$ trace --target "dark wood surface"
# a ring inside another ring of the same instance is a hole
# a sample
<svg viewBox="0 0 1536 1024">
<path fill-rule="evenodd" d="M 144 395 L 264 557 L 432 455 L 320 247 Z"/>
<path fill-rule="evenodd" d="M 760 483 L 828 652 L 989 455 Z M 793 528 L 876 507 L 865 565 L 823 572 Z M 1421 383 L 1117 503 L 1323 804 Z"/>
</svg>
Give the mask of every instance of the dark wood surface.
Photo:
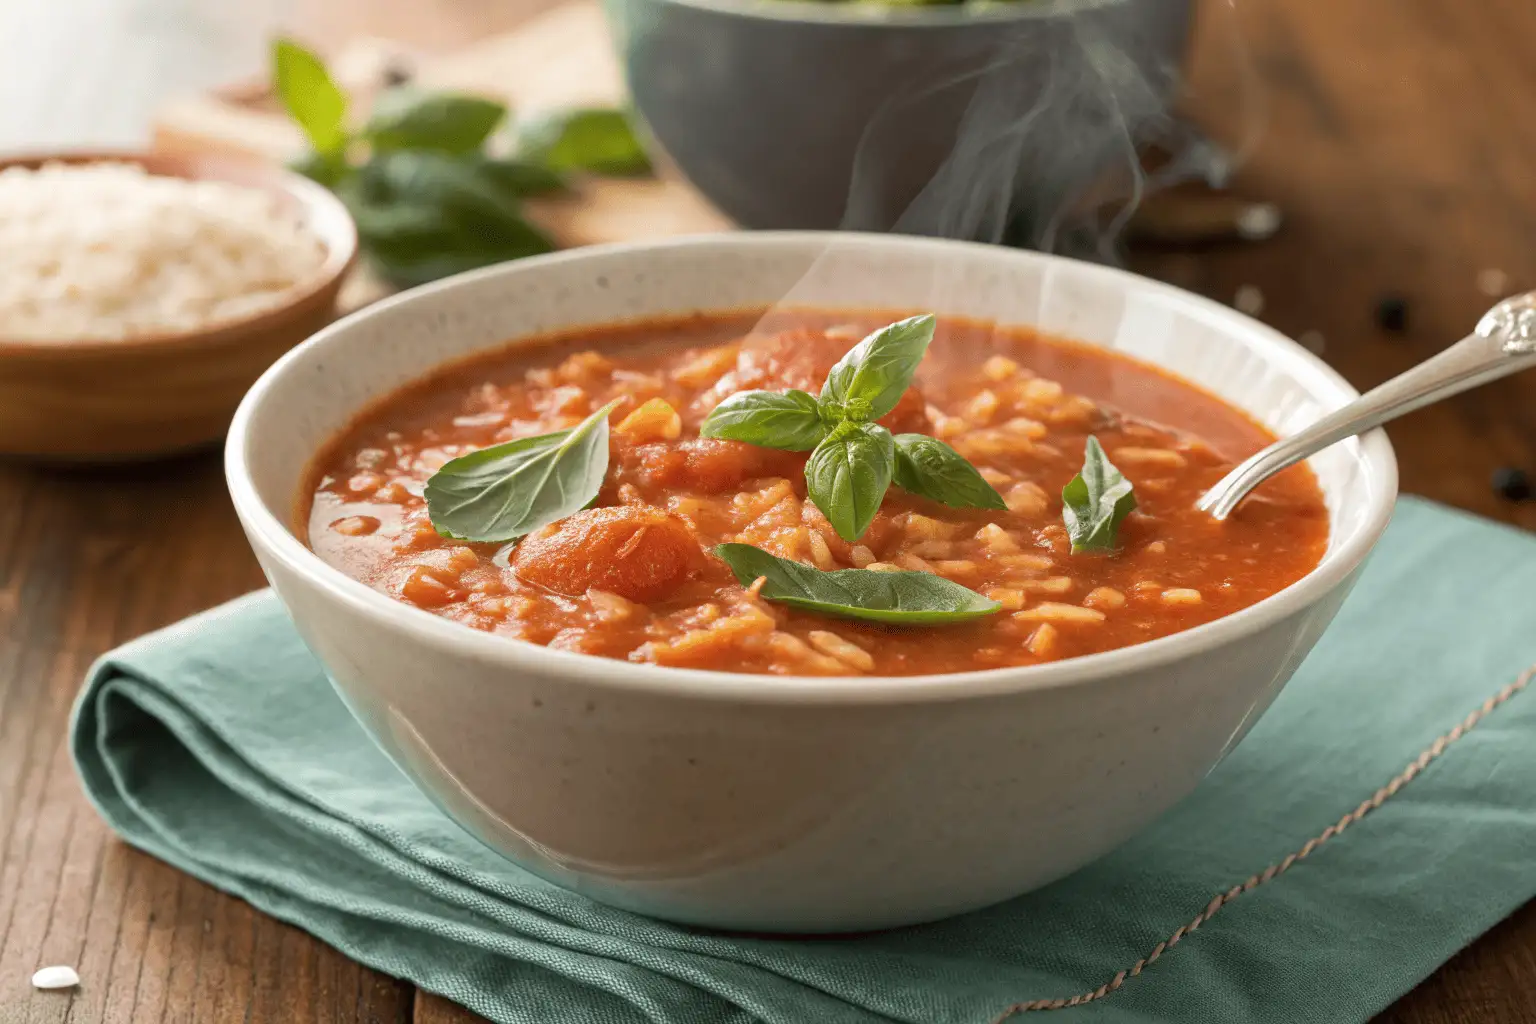
<svg viewBox="0 0 1536 1024">
<path fill-rule="evenodd" d="M 348 962 L 325 945 L 112 840 L 83 798 L 69 766 L 63 735 L 70 701 L 90 661 L 115 644 L 262 584 L 225 495 L 217 457 L 210 453 L 160 465 L 102 470 L 0 466 L 0 1023 L 70 1021 L 468 1022 L 472 1014 Z M 1536 84 L 1536 7 L 1527 0 L 1481 0 L 1474 13 L 1458 0 L 1250 0 L 1241 10 L 1250 77 L 1263 87 L 1267 129 L 1239 179 L 1245 191 L 1279 201 L 1289 218 L 1283 234 L 1268 243 L 1191 252 L 1138 253 L 1138 268 L 1222 299 L 1251 284 L 1265 295 L 1263 318 L 1289 333 L 1320 332 L 1328 358 L 1358 386 L 1374 385 L 1463 334 L 1490 300 L 1476 287 L 1479 270 L 1502 269 L 1511 289 L 1536 287 L 1536 120 L 1528 115 Z M 1391 430 L 1402 463 L 1404 489 L 1536 529 L 1536 504 L 1512 505 L 1493 494 L 1488 478 L 1502 464 L 1536 470 L 1536 374 L 1406 418 Z M 1536 911 L 1530 905 L 1460 955 L 1383 1015 L 1392 1024 L 1536 1021 Z M 295 27 L 332 46 L 359 32 L 449 45 L 510 26 L 541 4 L 536 0 L 435 0 L 409 3 L 324 0 Z M 1212 0 L 1194 62 L 1200 119 L 1229 133 L 1237 131 L 1246 72 L 1231 50 L 1225 6 Z M 85 983 L 73 994 L 32 992 L 30 971 L 51 962 L 77 965 Z M 1373 304 L 1388 292 L 1407 298 L 1410 329 L 1396 336 L 1373 326 Z"/>
</svg>

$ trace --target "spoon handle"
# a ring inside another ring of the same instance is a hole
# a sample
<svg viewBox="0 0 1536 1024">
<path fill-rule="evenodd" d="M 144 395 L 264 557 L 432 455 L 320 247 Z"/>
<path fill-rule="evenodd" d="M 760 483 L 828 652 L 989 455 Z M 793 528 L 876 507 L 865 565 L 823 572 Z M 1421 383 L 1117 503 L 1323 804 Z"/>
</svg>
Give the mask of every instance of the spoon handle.
<svg viewBox="0 0 1536 1024">
<path fill-rule="evenodd" d="M 1435 356 L 1392 379 L 1299 432 L 1270 445 L 1235 468 L 1200 499 L 1196 506 L 1219 520 L 1225 519 L 1250 491 L 1267 478 L 1341 440 L 1375 428 L 1395 418 L 1461 392 L 1536 365 L 1536 291 L 1501 301 L 1482 318 L 1473 333 Z"/>
</svg>

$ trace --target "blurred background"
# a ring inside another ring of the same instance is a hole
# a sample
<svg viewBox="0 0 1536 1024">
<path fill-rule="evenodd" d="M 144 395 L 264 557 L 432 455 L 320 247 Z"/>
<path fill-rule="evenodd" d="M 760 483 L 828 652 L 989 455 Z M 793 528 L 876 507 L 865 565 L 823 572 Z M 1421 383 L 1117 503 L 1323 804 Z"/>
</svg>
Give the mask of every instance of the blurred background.
<svg viewBox="0 0 1536 1024">
<path fill-rule="evenodd" d="M 1536 6 L 1522 0 L 1488 0 L 1474 15 L 1453 0 L 1119 0 L 1072 0 L 1069 28 L 1033 16 L 1063 5 L 662 0 L 424 0 L 0 0 L 0 156 L 97 146 L 143 147 L 196 156 L 228 153 L 275 167 L 304 155 L 307 142 L 270 87 L 271 41 L 283 33 L 321 54 L 361 122 L 379 90 L 400 82 L 509 101 L 516 119 L 555 107 L 624 104 L 626 79 L 661 173 L 659 180 L 582 178 L 572 194 L 528 200 L 528 218 L 557 246 L 732 227 L 855 226 L 979 237 L 1111 260 L 1243 309 L 1320 353 L 1362 389 L 1384 380 L 1464 334 L 1496 297 L 1536 286 L 1536 130 L 1526 113 L 1536 86 Z M 1531 525 L 1532 415 L 1527 383 L 1510 381 L 1395 424 L 1407 489 Z M 397 283 L 370 277 L 366 271 L 347 280 L 339 308 L 355 308 Z M 1087 231 L 1063 230 L 1062 212 L 1081 215 Z"/>
<path fill-rule="evenodd" d="M 976 237 L 1122 263 L 1258 316 L 1328 360 L 1362 389 L 1401 371 L 1464 334 L 1495 298 L 1536 286 L 1536 131 L 1526 113 L 1536 86 L 1536 6 L 1522 0 L 1488 0 L 1474 15 L 1452 0 L 1078 0 L 953 4 L 738 0 L 320 0 L 0 0 L 0 156 L 90 147 L 149 147 L 190 158 L 229 154 L 274 168 L 303 157 L 310 145 L 270 85 L 273 38 L 285 34 L 319 54 L 348 98 L 347 120 L 356 127 L 382 90 L 399 85 L 506 101 L 518 128 L 549 109 L 625 105 L 627 87 L 660 177 L 595 175 L 578 166 L 573 190 L 515 199 L 521 212 L 555 247 L 733 227 L 854 227 Z M 1407 489 L 1532 526 L 1533 421 L 1527 383 L 1510 381 L 1394 424 Z M 379 275 L 364 223 L 362 272 L 347 278 L 338 307 L 347 311 L 421 275 Z M 517 248 L 493 247 L 480 260 L 518 255 Z"/>
<path fill-rule="evenodd" d="M 514 25 L 548 5 L 535 0 L 238 0 L 0 0 L 0 149 L 13 150 L 87 146 L 127 146 L 148 144 L 156 106 L 167 99 L 264 75 L 271 37 L 280 31 L 299 35 L 325 50 L 335 50 L 351 40 L 385 31 L 427 51 L 441 52 Z"/>
</svg>

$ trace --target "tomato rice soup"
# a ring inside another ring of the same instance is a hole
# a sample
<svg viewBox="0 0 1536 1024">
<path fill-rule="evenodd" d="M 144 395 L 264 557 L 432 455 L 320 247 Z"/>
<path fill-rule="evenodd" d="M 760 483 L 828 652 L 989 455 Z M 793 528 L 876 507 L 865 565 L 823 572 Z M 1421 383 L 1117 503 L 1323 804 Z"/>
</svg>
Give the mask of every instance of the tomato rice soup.
<svg viewBox="0 0 1536 1024">
<path fill-rule="evenodd" d="M 318 455 L 301 498 L 300 530 L 324 561 L 394 599 L 478 629 L 554 648 L 642 663 L 739 672 L 817 675 L 948 673 L 1035 664 L 1115 649 L 1185 630 L 1246 608 L 1293 583 L 1318 565 L 1328 541 L 1327 513 L 1314 474 L 1300 465 L 1268 481 L 1224 523 L 1194 509 L 1197 498 L 1237 462 L 1274 439 L 1245 414 L 1187 382 L 1113 352 L 984 323 L 943 318 L 912 384 L 879 423 L 894 433 L 917 432 L 945 441 L 990 484 L 1007 508 L 950 507 L 892 484 L 858 540 L 846 541 L 807 494 L 806 453 L 699 435 L 701 424 L 723 399 L 748 390 L 819 392 L 833 365 L 869 332 L 898 318 L 896 314 L 800 312 L 708 314 L 565 332 L 455 364 L 376 403 Z M 489 446 L 573 427 L 610 402 L 608 466 L 592 504 L 509 543 L 470 543 L 443 536 L 428 518 L 425 483 L 449 460 Z M 970 589 L 1001 606 L 985 617 L 934 625 L 901 625 L 823 614 L 767 599 L 762 579 L 745 586 L 715 551 L 723 543 L 745 544 L 824 572 L 852 569 L 930 573 Z M 1120 521 L 1113 551 L 1074 554 L 1063 518 L 1063 489 L 1082 469 L 1090 434 L 1133 488 L 1137 508 Z"/>
</svg>

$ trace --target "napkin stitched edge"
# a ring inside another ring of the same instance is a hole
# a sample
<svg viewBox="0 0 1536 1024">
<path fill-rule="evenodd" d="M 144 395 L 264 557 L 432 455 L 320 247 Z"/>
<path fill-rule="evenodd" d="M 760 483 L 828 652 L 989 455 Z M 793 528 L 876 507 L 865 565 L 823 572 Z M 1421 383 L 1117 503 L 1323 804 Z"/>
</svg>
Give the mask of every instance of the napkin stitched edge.
<svg viewBox="0 0 1536 1024">
<path fill-rule="evenodd" d="M 1475 709 L 1451 729 L 1437 738 L 1400 772 L 1352 810 L 1280 861 L 1214 897 L 1189 923 L 1181 926 L 1131 967 L 1121 970 L 1097 989 L 1070 997 L 1044 998 L 1014 1003 L 993 1018 L 991 1024 L 1000 1024 L 1017 1015 L 1071 1008 L 1100 1000 L 1117 991 L 1131 978 L 1137 977 L 1148 967 L 1239 896 L 1277 878 L 1315 850 L 1376 809 L 1419 775 L 1451 746 L 1485 718 L 1536 681 L 1536 665 L 1532 665 Z"/>
</svg>

